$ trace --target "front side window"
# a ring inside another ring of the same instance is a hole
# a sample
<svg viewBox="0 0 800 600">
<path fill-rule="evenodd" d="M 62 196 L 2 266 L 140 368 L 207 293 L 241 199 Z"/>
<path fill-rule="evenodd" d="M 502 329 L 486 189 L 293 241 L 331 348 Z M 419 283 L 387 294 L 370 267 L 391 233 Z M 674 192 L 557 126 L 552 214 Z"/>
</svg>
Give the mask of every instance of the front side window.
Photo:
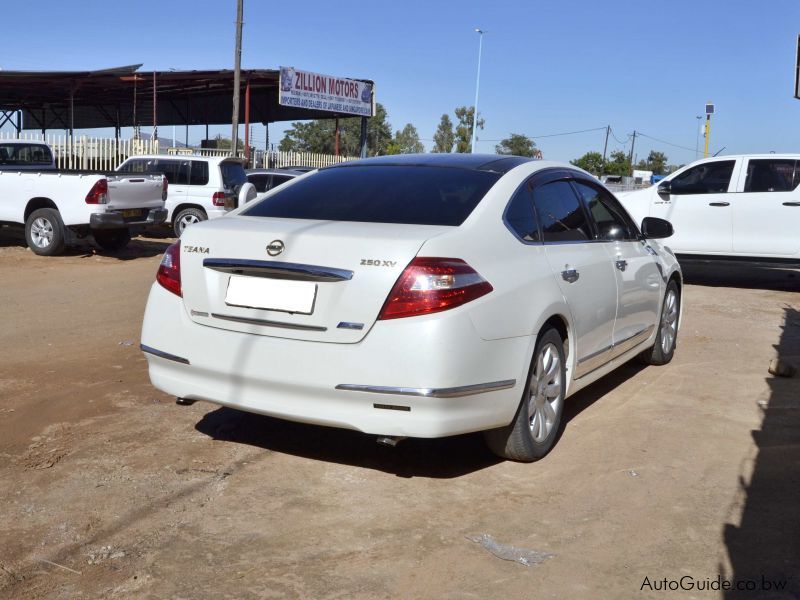
<svg viewBox="0 0 800 600">
<path fill-rule="evenodd" d="M 671 194 L 698 194 L 727 193 L 735 164 L 734 160 L 707 162 L 693 167 L 682 173 L 671 180 Z"/>
<path fill-rule="evenodd" d="M 575 182 L 575 186 L 583 202 L 596 225 L 598 239 L 606 241 L 629 240 L 637 240 L 637 232 L 632 222 L 614 197 L 602 190 L 580 182 Z"/>
<path fill-rule="evenodd" d="M 568 181 L 556 181 L 534 188 L 533 196 L 536 213 L 541 225 L 544 242 L 585 241 L 591 239 L 591 230 L 586 216 L 579 200 Z"/>
<path fill-rule="evenodd" d="M 501 175 L 491 172 L 449 167 L 383 165 L 359 166 L 323 168 L 312 176 L 301 179 L 288 186 L 279 187 L 269 198 L 246 209 L 243 214 L 247 216 L 382 223 L 458 226 L 465 220 Z"/>
<path fill-rule="evenodd" d="M 508 226 L 522 241 L 529 242 L 537 242 L 541 241 L 539 231 L 538 223 L 535 216 L 532 197 L 529 184 L 525 183 L 517 192 L 509 203 L 505 213 L 505 219 Z"/>
<path fill-rule="evenodd" d="M 794 190 L 800 183 L 800 173 L 797 168 L 797 161 L 788 159 L 749 159 L 744 192 L 785 192 Z"/>
</svg>

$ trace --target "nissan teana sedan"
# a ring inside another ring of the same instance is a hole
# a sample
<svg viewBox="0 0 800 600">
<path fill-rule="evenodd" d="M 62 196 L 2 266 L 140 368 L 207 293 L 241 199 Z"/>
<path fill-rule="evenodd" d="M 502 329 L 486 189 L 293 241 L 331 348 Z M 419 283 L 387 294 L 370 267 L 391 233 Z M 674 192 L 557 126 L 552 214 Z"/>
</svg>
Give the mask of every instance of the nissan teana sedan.
<svg viewBox="0 0 800 600">
<path fill-rule="evenodd" d="M 639 228 L 609 191 L 585 171 L 559 163 L 515 157 L 433 154 L 383 157 L 340 164 L 295 179 L 222 218 L 192 226 L 165 253 L 148 300 L 141 339 L 153 385 L 187 403 L 199 400 L 294 421 L 358 430 L 391 441 L 411 437 L 434 438 L 484 430 L 489 447 L 500 456 L 519 461 L 534 461 L 549 452 L 558 434 L 565 398 L 636 356 L 656 366 L 672 360 L 680 321 L 682 276 L 672 252 L 656 240 L 672 234 L 671 224 L 648 216 Z"/>
</svg>

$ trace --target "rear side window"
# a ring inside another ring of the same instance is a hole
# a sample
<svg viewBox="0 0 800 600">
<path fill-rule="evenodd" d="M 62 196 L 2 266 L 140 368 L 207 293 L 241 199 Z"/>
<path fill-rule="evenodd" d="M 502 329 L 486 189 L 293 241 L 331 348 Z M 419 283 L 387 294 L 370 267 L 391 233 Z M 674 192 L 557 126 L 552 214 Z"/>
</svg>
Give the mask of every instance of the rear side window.
<svg viewBox="0 0 800 600">
<path fill-rule="evenodd" d="M 324 169 L 291 185 L 280 188 L 270 197 L 246 210 L 243 214 L 251 216 L 341 221 L 458 226 L 465 220 L 492 186 L 499 178 L 501 174 L 459 168 L 441 167 L 376 165 L 340 167 Z"/>
<path fill-rule="evenodd" d="M 0 144 L 0 164 L 7 165 L 18 165 L 22 166 L 31 165 L 52 165 L 52 155 L 49 147 L 39 144 Z"/>
<path fill-rule="evenodd" d="M 279 175 L 273 175 L 271 188 L 274 188 L 292 179 L 292 177 L 288 177 Z"/>
<path fill-rule="evenodd" d="M 201 161 L 191 161 L 189 185 L 203 186 L 208 184 L 209 180 L 209 174 L 208 163 Z"/>
<path fill-rule="evenodd" d="M 800 175 L 797 168 L 797 161 L 786 159 L 749 159 L 744 192 L 784 192 L 794 190 L 800 183 Z"/>
<path fill-rule="evenodd" d="M 224 162 L 220 163 L 220 169 L 224 188 L 228 189 L 232 189 L 237 186 L 247 182 L 247 178 L 246 173 L 241 163 L 232 161 L 230 162 Z"/>
<path fill-rule="evenodd" d="M 166 177 L 170 185 L 184 185 L 188 183 L 188 161 L 170 160 L 158 159 L 155 164 L 154 171 L 163 173 Z"/>
<path fill-rule="evenodd" d="M 541 241 L 539 231 L 538 223 L 535 216 L 533 206 L 533 202 L 529 184 L 526 183 L 523 187 L 519 189 L 510 202 L 506 210 L 505 219 L 508 226 L 522 241 L 529 242 L 537 242 Z"/>
<path fill-rule="evenodd" d="M 588 211 L 595 223 L 598 235 L 598 239 L 606 241 L 629 240 L 637 240 L 637 231 L 627 214 L 614 197 L 602 190 L 586 184 L 575 181 L 575 186 Z"/>
<path fill-rule="evenodd" d="M 270 175 L 266 174 L 248 174 L 248 181 L 254 185 L 258 193 L 262 193 L 267 191 L 270 179 Z"/>
<path fill-rule="evenodd" d="M 735 162 L 735 160 L 725 161 L 716 161 L 695 166 L 682 173 L 671 180 L 671 194 L 696 194 L 727 193 Z"/>
<path fill-rule="evenodd" d="M 586 216 L 577 197 L 568 181 L 556 181 L 536 187 L 533 191 L 534 204 L 538 218 L 541 224 L 544 242 L 585 241 L 591 239 L 591 230 Z"/>
</svg>

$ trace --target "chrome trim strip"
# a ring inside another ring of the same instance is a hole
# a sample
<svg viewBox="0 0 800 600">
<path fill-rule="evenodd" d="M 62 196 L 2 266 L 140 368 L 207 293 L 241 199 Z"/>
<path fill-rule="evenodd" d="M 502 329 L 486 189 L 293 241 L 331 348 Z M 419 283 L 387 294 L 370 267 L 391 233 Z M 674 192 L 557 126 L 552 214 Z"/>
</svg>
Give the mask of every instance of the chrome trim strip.
<svg viewBox="0 0 800 600">
<path fill-rule="evenodd" d="M 447 388 L 419 388 L 346 384 L 339 384 L 334 388 L 338 390 L 363 392 L 394 395 L 399 395 L 423 397 L 446 398 L 462 397 L 511 388 L 516 385 L 516 379 Z"/>
<path fill-rule="evenodd" d="M 315 331 L 320 332 L 327 331 L 327 327 L 297 324 L 261 319 L 234 316 L 230 315 L 225 315 L 217 313 L 211 313 L 211 317 L 224 320 L 254 325 L 275 327 L 288 329 L 308 331 Z"/>
<path fill-rule="evenodd" d="M 140 351 L 169 360 L 183 364 L 189 365 L 190 363 L 189 359 L 184 358 L 161 351 L 146 345 L 140 343 Z"/>
<path fill-rule="evenodd" d="M 635 346 L 642 341 L 643 341 L 651 334 L 655 327 L 655 325 L 651 325 L 635 334 L 615 344 L 613 348 L 614 350 L 612 358 L 615 358 L 623 354 Z"/>
<path fill-rule="evenodd" d="M 655 325 L 651 325 L 638 332 L 620 341 L 582 358 L 577 360 L 575 379 L 579 379 L 610 362 L 612 360 L 623 354 L 648 337 L 654 329 Z M 608 360 L 605 360 L 605 354 L 609 354 Z"/>
<path fill-rule="evenodd" d="M 263 261 L 240 259 L 228 259 L 206 258 L 203 262 L 203 266 L 223 273 L 245 275 L 249 276 L 306 281 L 329 282 L 351 280 L 353 276 L 353 271 L 329 267 L 303 264 L 274 261 Z"/>
</svg>

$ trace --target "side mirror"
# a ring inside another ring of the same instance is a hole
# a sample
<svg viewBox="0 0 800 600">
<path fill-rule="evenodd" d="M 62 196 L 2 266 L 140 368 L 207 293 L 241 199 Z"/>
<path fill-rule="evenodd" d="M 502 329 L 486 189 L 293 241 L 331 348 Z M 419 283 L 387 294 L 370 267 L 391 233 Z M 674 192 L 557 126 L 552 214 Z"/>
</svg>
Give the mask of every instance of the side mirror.
<svg viewBox="0 0 800 600">
<path fill-rule="evenodd" d="M 657 189 L 657 193 L 661 195 L 668 195 L 672 194 L 672 187 L 670 181 L 663 181 L 658 185 Z"/>
<path fill-rule="evenodd" d="M 674 231 L 672 224 L 668 221 L 657 217 L 645 217 L 642 222 L 641 230 L 644 237 L 651 239 L 660 239 L 667 238 L 673 235 Z"/>
</svg>

